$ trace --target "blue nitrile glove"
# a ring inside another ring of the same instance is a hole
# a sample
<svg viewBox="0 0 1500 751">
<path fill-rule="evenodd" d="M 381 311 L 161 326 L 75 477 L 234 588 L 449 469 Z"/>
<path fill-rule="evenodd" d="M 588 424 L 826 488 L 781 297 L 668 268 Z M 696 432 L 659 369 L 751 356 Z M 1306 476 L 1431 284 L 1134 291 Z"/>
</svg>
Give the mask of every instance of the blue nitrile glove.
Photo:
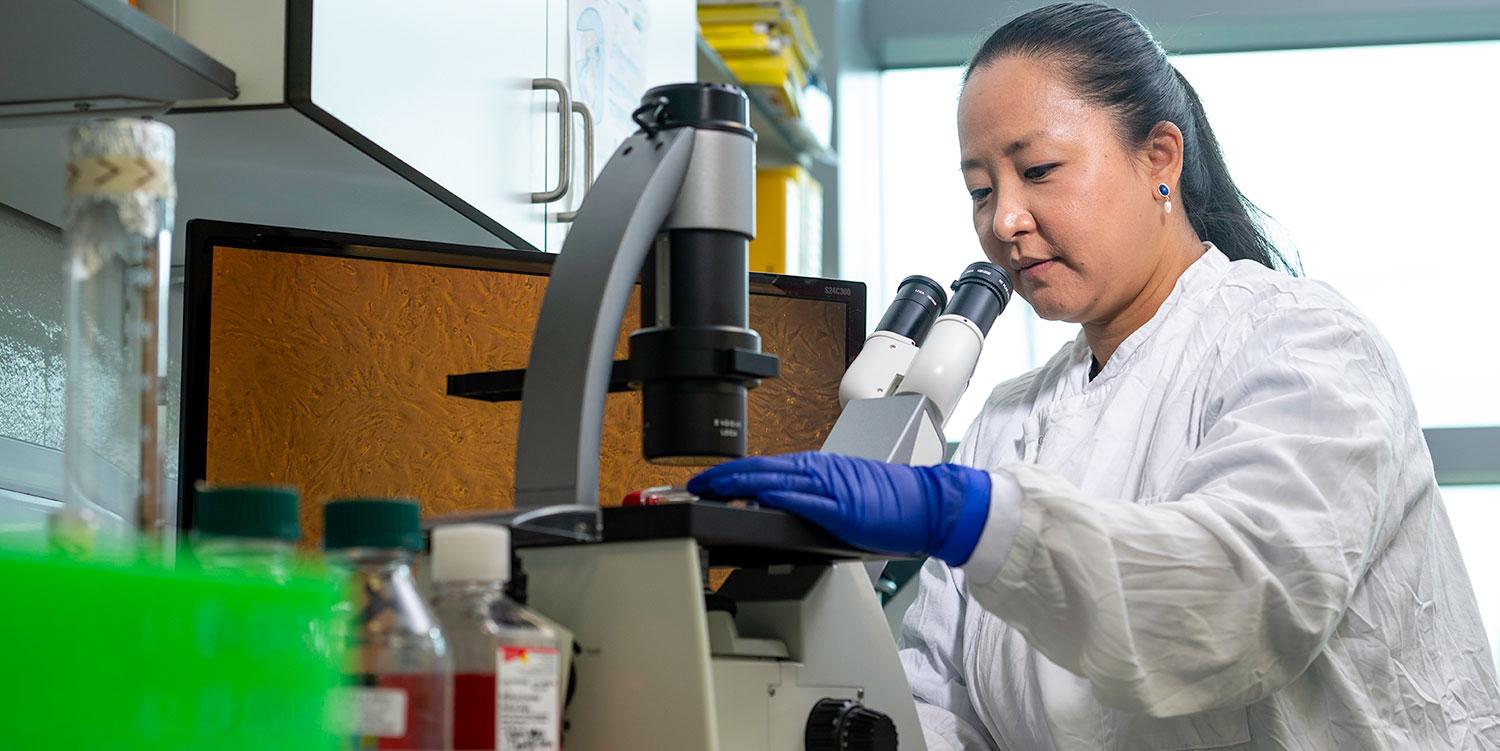
<svg viewBox="0 0 1500 751">
<path fill-rule="evenodd" d="M 824 453 L 809 452 L 776 456 L 749 457 L 715 466 L 690 479 L 687 490 L 708 498 L 747 498 L 803 516 L 846 542 L 873 551 L 906 555 L 933 555 L 956 567 L 969 560 L 990 511 L 991 478 L 987 472 L 954 464 L 917 467 Z"/>
</svg>

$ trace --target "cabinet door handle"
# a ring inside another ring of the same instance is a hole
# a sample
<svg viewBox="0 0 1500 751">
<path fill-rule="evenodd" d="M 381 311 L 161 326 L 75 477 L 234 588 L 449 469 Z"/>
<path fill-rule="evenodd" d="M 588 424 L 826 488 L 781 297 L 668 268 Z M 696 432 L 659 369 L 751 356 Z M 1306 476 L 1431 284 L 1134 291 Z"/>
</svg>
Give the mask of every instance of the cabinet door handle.
<svg viewBox="0 0 1500 751">
<path fill-rule="evenodd" d="M 582 117 L 584 138 L 583 151 L 584 173 L 584 185 L 580 200 L 586 198 L 587 192 L 592 188 L 594 166 L 595 136 L 591 110 L 581 101 L 574 100 L 570 103 L 572 112 Z M 557 213 L 556 218 L 558 222 L 572 222 L 576 217 L 578 211 L 567 211 Z"/>
<path fill-rule="evenodd" d="M 557 186 L 551 190 L 531 193 L 531 203 L 549 203 L 559 200 L 568 192 L 571 173 L 571 156 L 570 152 L 572 100 L 565 84 L 560 80 L 553 78 L 539 78 L 532 81 L 532 90 L 550 90 L 556 92 L 559 100 L 558 109 L 560 126 L 559 131 L 559 176 Z"/>
</svg>

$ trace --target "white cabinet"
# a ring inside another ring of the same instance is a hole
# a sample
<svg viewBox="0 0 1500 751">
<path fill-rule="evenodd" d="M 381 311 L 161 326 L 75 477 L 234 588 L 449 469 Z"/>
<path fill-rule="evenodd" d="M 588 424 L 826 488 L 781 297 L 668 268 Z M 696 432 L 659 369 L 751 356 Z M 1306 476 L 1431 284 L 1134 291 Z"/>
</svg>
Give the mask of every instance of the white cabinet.
<svg viewBox="0 0 1500 751">
<path fill-rule="evenodd" d="M 549 21 L 548 71 L 567 85 L 574 100 L 583 104 L 594 121 L 593 165 L 596 176 L 612 153 L 635 128 L 628 124 L 628 112 L 650 86 L 697 81 L 695 51 L 697 31 L 696 0 L 547 0 Z M 587 144 L 581 116 L 571 120 L 573 143 L 569 194 L 549 211 L 546 250 L 559 252 L 571 224 L 558 219 L 558 213 L 576 211 L 586 194 L 588 183 L 585 173 Z M 610 78 L 636 82 L 638 88 L 626 104 L 610 100 Z M 550 140 L 548 166 L 556 165 L 557 139 Z M 577 80 L 580 70 L 593 74 L 592 81 Z M 595 57 L 591 64 L 583 60 L 592 53 Z M 638 22 L 639 29 L 625 27 Z"/>
<path fill-rule="evenodd" d="M 590 7 L 603 14 L 632 14 L 643 21 L 632 44 L 609 49 L 634 58 L 614 62 L 639 67 L 637 99 L 650 85 L 695 80 L 696 0 L 443 0 L 431 3 L 385 0 L 175 0 L 176 31 L 185 39 L 222 58 L 240 74 L 240 99 L 191 102 L 183 111 L 284 105 L 296 109 L 511 245 L 559 250 L 569 225 L 558 216 L 577 209 L 586 188 L 583 118 L 559 111 L 557 93 L 532 88 L 536 79 L 555 79 L 576 94 L 570 45 L 574 37 L 598 42 L 577 27 Z M 557 200 L 539 204 L 533 196 L 558 187 L 564 120 L 571 135 L 569 190 Z M 595 174 L 627 133 L 603 127 L 593 153 Z M 620 119 L 619 106 L 609 109 L 596 86 L 583 99 L 597 120 Z"/>
<path fill-rule="evenodd" d="M 478 0 L 446 0 L 438 3 L 374 2 L 367 0 L 317 0 L 311 4 L 311 60 L 308 99 L 314 105 L 535 247 L 544 247 L 548 204 L 531 202 L 531 193 L 543 191 L 549 177 L 555 185 L 556 167 L 547 165 L 548 136 L 556 140 L 560 127 L 556 94 L 533 89 L 533 80 L 549 77 L 549 48 L 557 41 L 548 28 L 548 5 L 537 2 Z"/>
</svg>

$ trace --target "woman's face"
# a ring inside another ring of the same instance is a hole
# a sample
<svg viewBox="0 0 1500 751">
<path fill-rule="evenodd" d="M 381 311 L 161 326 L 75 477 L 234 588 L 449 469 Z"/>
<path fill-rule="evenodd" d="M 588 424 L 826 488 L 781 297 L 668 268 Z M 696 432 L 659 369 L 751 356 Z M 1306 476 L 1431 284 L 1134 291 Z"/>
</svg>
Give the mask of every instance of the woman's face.
<svg viewBox="0 0 1500 751">
<path fill-rule="evenodd" d="M 1154 192 L 1158 181 L 1177 186 L 1170 154 L 1164 161 L 1157 148 L 1128 149 L 1120 141 L 1112 113 L 1076 97 L 1051 63 L 1016 57 L 1002 57 L 972 72 L 959 101 L 959 136 L 963 175 L 972 198 L 974 226 L 986 256 L 1011 274 L 1017 290 L 1044 319 L 1096 324 L 1113 319 L 1141 293 L 1162 261 L 1166 221 L 1163 209 Z"/>
</svg>

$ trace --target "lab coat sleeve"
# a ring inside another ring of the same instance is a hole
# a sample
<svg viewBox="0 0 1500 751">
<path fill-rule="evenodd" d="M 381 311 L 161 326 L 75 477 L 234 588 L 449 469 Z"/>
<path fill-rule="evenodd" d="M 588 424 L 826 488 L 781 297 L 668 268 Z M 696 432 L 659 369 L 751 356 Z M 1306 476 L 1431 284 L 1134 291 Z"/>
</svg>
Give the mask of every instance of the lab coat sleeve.
<svg viewBox="0 0 1500 751">
<path fill-rule="evenodd" d="M 933 558 L 925 563 L 916 582 L 907 585 L 918 585 L 918 594 L 905 614 L 898 638 L 901 660 L 911 686 L 918 716 L 929 751 L 964 751 L 995 748 L 969 697 L 967 683 L 962 668 L 966 635 L 964 629 L 968 596 L 963 587 L 964 574 Z M 967 432 L 953 460 L 972 467 L 979 438 L 988 417 L 982 413 Z"/>
<path fill-rule="evenodd" d="M 1059 665 L 1090 680 L 1101 703 L 1161 718 L 1249 704 L 1286 686 L 1308 667 L 1340 622 L 1356 584 L 1392 538 L 1410 499 L 1396 497 L 1400 469 L 1394 447 L 1403 429 L 1393 416 L 1407 397 L 1385 346 L 1352 312 L 1298 309 L 1254 323 L 1206 386 L 1201 438 L 1162 498 L 1150 504 L 1086 496 L 1057 473 L 1028 463 L 1003 466 L 1022 490 L 1020 524 L 1003 565 L 993 576 L 965 580 L 971 599 L 1022 632 L 1031 645 Z"/>
<path fill-rule="evenodd" d="M 900 658 L 912 688 L 918 716 L 929 751 L 994 749 L 968 696 L 967 687 L 961 667 L 965 635 L 962 628 L 966 597 L 952 569 L 938 559 L 928 559 L 920 573 L 918 595 L 906 613 L 900 633 Z"/>
</svg>

